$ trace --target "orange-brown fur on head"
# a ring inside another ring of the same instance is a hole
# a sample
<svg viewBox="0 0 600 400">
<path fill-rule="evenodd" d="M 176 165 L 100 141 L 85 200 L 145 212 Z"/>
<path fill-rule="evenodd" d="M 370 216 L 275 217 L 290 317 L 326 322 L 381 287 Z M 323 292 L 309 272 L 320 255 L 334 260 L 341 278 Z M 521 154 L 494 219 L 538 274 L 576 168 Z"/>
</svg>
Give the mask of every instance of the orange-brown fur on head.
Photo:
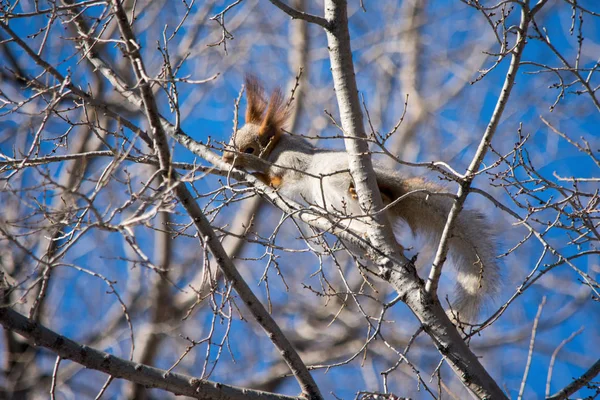
<svg viewBox="0 0 600 400">
<path fill-rule="evenodd" d="M 251 123 L 260 124 L 262 120 L 262 117 L 267 106 L 264 95 L 264 90 L 257 78 L 252 75 L 247 75 L 245 80 L 247 104 L 245 117 L 246 119 L 245 124 Z"/>
<path fill-rule="evenodd" d="M 285 106 L 283 95 L 280 89 L 278 88 L 272 92 L 266 112 L 265 116 L 259 128 L 259 134 L 270 141 L 274 140 L 277 141 L 282 133 L 282 130 L 289 116 L 289 114 Z"/>
<path fill-rule="evenodd" d="M 256 77 L 249 75 L 245 79 L 247 101 L 245 125 L 234 134 L 230 144 L 237 152 L 242 153 L 235 157 L 233 152 L 224 152 L 223 159 L 229 163 L 236 159 L 236 164 L 244 166 L 249 165 L 244 154 L 249 154 L 263 158 L 267 157 L 280 138 L 284 127 L 289 115 L 281 90 L 276 88 L 272 93 L 268 103 L 266 102 L 262 85 Z"/>
</svg>

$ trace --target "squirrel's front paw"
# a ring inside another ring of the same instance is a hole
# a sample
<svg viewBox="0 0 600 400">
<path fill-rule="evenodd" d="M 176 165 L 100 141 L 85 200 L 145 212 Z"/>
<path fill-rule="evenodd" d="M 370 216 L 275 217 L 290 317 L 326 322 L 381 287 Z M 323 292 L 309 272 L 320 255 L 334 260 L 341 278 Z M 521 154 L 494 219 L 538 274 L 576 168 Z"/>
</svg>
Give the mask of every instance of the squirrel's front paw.
<svg viewBox="0 0 600 400">
<path fill-rule="evenodd" d="M 358 196 L 355 188 L 353 183 L 350 183 L 348 191 L 352 198 L 352 199 L 357 200 L 358 200 Z"/>
<path fill-rule="evenodd" d="M 279 188 L 282 184 L 283 179 L 279 176 L 273 176 L 269 177 L 269 185 L 274 188 Z"/>
<path fill-rule="evenodd" d="M 265 184 L 274 188 L 279 188 L 281 185 L 283 180 L 281 176 L 264 174 L 265 173 L 253 173 L 253 175 Z"/>
</svg>

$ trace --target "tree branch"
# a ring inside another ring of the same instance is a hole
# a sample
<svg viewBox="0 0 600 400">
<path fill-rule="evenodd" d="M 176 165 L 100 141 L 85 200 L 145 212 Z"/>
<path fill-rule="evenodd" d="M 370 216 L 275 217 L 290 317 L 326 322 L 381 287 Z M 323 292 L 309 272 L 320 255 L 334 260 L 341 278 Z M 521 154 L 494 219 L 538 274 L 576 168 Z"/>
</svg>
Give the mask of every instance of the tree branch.
<svg viewBox="0 0 600 400">
<path fill-rule="evenodd" d="M 531 16 L 528 8 L 522 4 L 520 25 L 517 31 L 517 43 L 512 53 L 510 65 L 493 113 L 474 156 L 468 168 L 463 180 L 457 192 L 457 197 L 451 209 L 439 243 L 435 258 L 426 283 L 426 291 L 432 296 L 436 294 L 444 262 L 446 260 L 449 248 L 449 240 L 452 235 L 452 230 L 469 192 L 472 183 L 488 150 L 504 111 L 514 85 L 522 54 L 526 44 L 527 32 Z"/>
<path fill-rule="evenodd" d="M 124 379 L 149 387 L 162 389 L 178 395 L 182 395 L 205 400 L 246 400 L 250 399 L 263 400 L 299 400 L 299 398 L 232 386 L 171 372 L 129 361 L 75 342 L 27 318 L 8 307 L 0 307 L 0 323 L 7 329 L 15 332 L 34 342 L 38 346 L 43 347 L 60 356 L 63 360 L 69 359 L 88 368 L 104 372 L 115 378 Z"/>
<path fill-rule="evenodd" d="M 223 248 L 213 229 L 184 183 L 180 182 L 175 187 L 176 195 L 192 219 L 200 235 L 199 238 L 206 243 L 223 273 L 258 322 L 268 335 L 287 363 L 305 395 L 311 399 L 322 399 L 319 389 L 299 355 L 285 335 L 249 287 Z M 163 173 L 163 179 L 177 179 L 177 174 L 170 170 L 170 153 L 167 141 L 167 135 L 163 126 L 163 120 L 159 113 L 144 67 L 137 43 L 126 14 L 118 0 L 112 0 L 112 4 L 122 36 L 125 41 L 128 53 L 135 73 L 138 80 L 145 112 L 153 134 L 153 138 Z"/>
<path fill-rule="evenodd" d="M 316 24 L 326 28 L 328 27 L 328 23 L 327 19 L 304 12 L 291 7 L 279 0 L 269 0 L 272 4 L 279 8 L 294 19 L 301 19 L 307 21 L 307 22 Z"/>
<path fill-rule="evenodd" d="M 377 213 L 382 207 L 381 197 L 378 190 L 372 166 L 364 129 L 353 65 L 347 16 L 347 5 L 345 0 L 325 0 L 325 15 L 330 23 L 327 30 L 328 48 L 330 53 L 331 67 L 349 159 L 350 169 L 362 209 L 369 212 L 376 211 L 368 232 L 369 240 L 374 247 L 380 250 L 383 254 L 375 259 L 380 268 L 381 277 L 392 285 L 402 299 L 416 315 L 431 338 L 465 385 L 480 398 L 507 399 L 505 395 L 464 342 L 447 316 L 436 297 L 425 291 L 412 263 L 400 253 L 391 228 L 382 213 Z M 394 266 L 393 259 L 402 260 Z"/>
<path fill-rule="evenodd" d="M 372 164 L 359 101 L 351 52 L 346 5 L 346 1 L 328 0 L 325 3 L 325 15 L 330 22 L 330 27 L 326 30 L 331 64 L 331 68 L 341 121 L 349 163 L 349 167 L 359 199 L 360 206 L 364 212 L 371 215 L 365 219 L 369 227 L 367 234 L 373 245 L 383 253 L 399 258 L 400 253 L 393 232 L 385 213 L 379 213 L 383 208 L 383 203 L 381 198 Z"/>
<path fill-rule="evenodd" d="M 571 383 L 555 394 L 547 398 L 547 400 L 566 400 L 573 394 L 579 390 L 584 386 L 589 383 L 592 379 L 600 373 L 600 358 L 582 375 Z"/>
<path fill-rule="evenodd" d="M 295 215 L 305 222 L 326 231 L 332 232 L 345 240 L 362 247 L 372 254 L 382 268 L 382 277 L 392 284 L 422 323 L 427 333 L 431 336 L 440 352 L 445 356 L 454 369 L 461 372 L 459 375 L 465 384 L 482 397 L 489 393 L 497 394 L 496 398 L 504 398 L 504 395 L 487 374 L 479 362 L 462 340 L 449 320 L 440 304 L 424 292 L 413 265 L 394 249 L 388 253 L 384 253 L 375 245 L 378 241 L 367 243 L 361 235 L 337 226 L 335 222 L 319 216 L 318 211 L 313 209 L 304 209 L 282 198 L 273 190 L 262 185 L 251 176 L 236 170 L 232 170 L 231 178 L 248 181 L 261 189 L 277 207 L 290 214 Z M 225 168 L 230 167 L 204 145 L 194 140 L 158 114 L 160 124 L 157 124 L 156 113 L 151 120 L 153 135 L 167 133 L 188 149 L 218 167 Z M 297 354 L 289 352 L 278 346 L 288 364 L 293 364 L 292 371 L 303 371 L 301 376 L 295 376 L 305 391 L 314 382 Z M 224 253 L 218 241 L 209 241 L 210 249 L 222 268 L 233 266 L 233 273 L 238 273 L 230 259 L 221 257 Z M 16 41 L 36 62 L 40 62 L 55 78 L 60 79 L 61 75 L 32 51 L 17 37 Z M 252 311 L 265 330 L 276 329 L 265 325 L 259 314 L 264 312 L 265 317 L 276 324 L 259 302 L 249 301 L 253 306 Z M 67 87 L 94 106 L 106 107 L 69 82 Z M 197 227 L 204 238 L 203 214 L 190 208 Z M 176 188 L 180 196 L 192 198 L 184 184 L 179 184 Z M 350 54 L 349 42 L 344 53 L 339 55 L 348 59 L 339 61 L 347 64 Z M 290 342 L 283 335 L 279 338 L 274 331 L 272 335 L 285 344 Z M 0 26 L 15 38 L 14 33 L 0 20 Z M 347 86 L 341 88 L 345 95 L 351 95 L 352 90 Z M 299 368 L 290 360 L 291 354 L 299 363 Z M 140 82 L 140 90 L 148 90 L 148 86 Z M 351 122 L 360 128 L 351 128 L 363 130 L 362 124 Z M 350 41 L 345 26 L 346 35 L 343 40 Z M 191 207 L 200 208 L 191 200 Z M 348 85 L 344 81 L 347 77 L 341 80 L 341 85 Z M 368 194 L 368 190 L 359 189 L 357 184 L 357 189 Z M 161 160 L 169 159 L 163 153 Z M 148 111 L 154 107 L 144 107 Z M 352 112 L 347 116 L 352 120 Z M 244 281 L 240 285 L 248 287 Z M 354 93 L 357 88 L 354 82 Z"/>
<path fill-rule="evenodd" d="M 65 86 L 74 94 L 88 102 L 91 105 L 99 109 L 122 124 L 133 132 L 139 135 L 148 145 L 152 143 L 146 132 L 142 130 L 108 106 L 102 102 L 91 96 L 74 84 L 69 80 L 67 81 L 63 75 L 55 68 L 35 53 L 7 24 L 0 20 L 0 27 L 5 30 L 17 45 L 22 48 L 29 57 L 38 65 L 60 82 L 66 82 Z"/>
</svg>

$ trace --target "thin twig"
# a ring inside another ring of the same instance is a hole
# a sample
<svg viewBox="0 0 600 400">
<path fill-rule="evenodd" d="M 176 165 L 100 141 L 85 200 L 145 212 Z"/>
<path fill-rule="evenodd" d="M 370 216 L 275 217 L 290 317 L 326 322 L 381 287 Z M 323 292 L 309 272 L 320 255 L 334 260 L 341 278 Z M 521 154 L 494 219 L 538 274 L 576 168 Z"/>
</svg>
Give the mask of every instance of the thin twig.
<svg viewBox="0 0 600 400">
<path fill-rule="evenodd" d="M 518 396 L 518 400 L 522 400 L 525 388 L 526 383 L 528 376 L 532 358 L 537 330 L 538 325 L 541 315 L 544 306 L 546 302 L 546 296 L 544 296 L 538 308 L 538 310 L 534 320 L 531 335 L 527 360 Z"/>
</svg>

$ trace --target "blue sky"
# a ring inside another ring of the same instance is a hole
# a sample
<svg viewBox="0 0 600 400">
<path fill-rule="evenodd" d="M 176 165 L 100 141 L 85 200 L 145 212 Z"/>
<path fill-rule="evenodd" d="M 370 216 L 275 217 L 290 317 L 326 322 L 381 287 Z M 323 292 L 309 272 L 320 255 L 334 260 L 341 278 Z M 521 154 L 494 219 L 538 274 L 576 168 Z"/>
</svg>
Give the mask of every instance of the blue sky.
<svg viewBox="0 0 600 400">
<path fill-rule="evenodd" d="M 245 72 L 254 72 L 268 88 L 287 87 L 298 70 L 288 62 L 290 20 L 271 5 L 247 1 L 228 12 L 226 21 L 236 26 L 226 54 L 222 45 L 206 49 L 220 34 L 217 24 L 204 18 L 197 40 L 179 52 L 192 54 L 182 67 L 179 75 L 201 80 L 218 72 L 222 74 L 210 83 L 199 85 L 179 84 L 180 103 L 186 114 L 181 126 L 186 133 L 203 143 L 227 141 L 231 133 L 235 99 L 239 93 Z M 531 36 L 522 60 L 538 64 L 521 66 L 512 96 L 491 146 L 500 153 L 507 154 L 518 140 L 518 131 L 531 136 L 527 144 L 527 157 L 547 180 L 571 188 L 554 176 L 598 177 L 598 166 L 587 156 L 549 130 L 541 116 L 578 143 L 585 137 L 597 155 L 600 142 L 600 115 L 587 94 L 572 93 L 582 88 L 575 83 L 553 110 L 549 111 L 558 94 L 556 72 L 540 72 L 540 66 L 561 67 L 561 60 L 547 46 Z M 592 344 L 598 342 L 598 303 L 588 299 L 566 320 L 546 328 L 543 324 L 575 301 L 574 294 L 565 288 L 581 288 L 578 275 L 566 266 L 557 267 L 519 298 L 494 328 L 473 342 L 486 343 L 486 336 L 505 338 L 529 328 L 543 296 L 547 296 L 532 362 L 525 398 L 543 398 L 550 355 L 558 344 L 582 326 L 585 330 L 565 346 L 555 365 L 552 392 L 557 391 L 600 356 Z M 428 2 L 423 23 L 418 83 L 426 109 L 453 79 L 465 75 L 470 82 L 477 78 L 477 69 L 493 66 L 494 56 L 482 58 L 481 64 L 466 62 L 485 51 L 498 51 L 490 38 L 490 27 L 480 13 L 459 2 Z M 366 3 L 368 12 L 359 11 L 357 2 L 350 2 L 350 24 L 359 89 L 371 114 L 381 113 L 376 129 L 384 133 L 393 127 L 402 112 L 406 93 L 397 75 L 387 76 L 385 68 L 392 66 L 400 71 L 404 61 L 394 28 L 402 12 L 392 4 Z M 443 160 L 461 172 L 468 165 L 493 111 L 509 62 L 505 60 L 482 80 L 465 86 L 419 125 L 406 158 L 412 161 Z M 117 302 L 99 279 L 66 267 L 51 288 L 51 301 L 57 316 L 54 328 L 75 339 L 84 338 Z M 337 116 L 324 32 L 310 26 L 306 94 L 296 133 L 328 137 L 339 134 L 324 114 L 325 109 Z M 154 274 L 123 259 L 132 257 L 120 234 L 95 231 L 80 241 L 64 259 L 115 280 L 117 289 L 127 294 L 136 281 L 148 283 Z M 138 35 L 147 69 L 157 75 L 163 59 L 156 50 L 166 24 L 170 33 L 185 11 L 180 3 L 145 8 L 138 16 L 137 28 L 148 28 Z M 340 398 L 352 398 L 359 389 L 382 390 L 367 379 L 389 366 L 384 358 L 374 355 L 361 370 L 360 360 L 328 372 L 314 372 L 325 393 L 332 389 Z M 69 39 L 74 34 L 55 23 L 44 58 L 81 87 L 88 88 L 90 70 Z M 525 364 L 529 336 L 525 334 L 522 340 L 502 346 L 500 350 L 485 353 L 484 362 L 503 387 L 516 397 Z M 573 34 L 569 32 L 572 10 L 566 3 L 549 3 L 538 19 L 557 50 L 572 64 L 577 56 L 578 13 Z M 0 116 L 0 152 L 10 155 L 27 150 L 40 119 Z M 520 250 L 504 259 L 506 284 L 498 303 L 505 301 L 534 266 L 543 246 L 531 239 Z M 521 241 L 526 231 L 479 196 L 470 195 L 467 205 L 484 209 L 497 227 L 501 252 Z M 237 319 L 232 322 L 231 348 L 236 359 L 248 354 L 247 345 L 270 355 L 271 344 L 251 323 Z M 593 68 L 597 61 L 600 30 L 597 17 L 583 13 L 581 68 Z M 317 298 L 296 281 L 288 293 L 271 267 L 271 297 L 281 305 L 308 299 L 305 304 L 320 304 Z M 309 275 L 317 269 L 313 255 L 279 252 L 282 272 L 295 277 L 298 264 L 306 268 L 300 282 L 318 284 L 318 279 Z M 545 238 L 564 255 L 597 248 L 597 241 L 577 246 L 570 244 L 567 232 L 554 228 Z M 235 365 L 228 356 L 223 356 L 211 379 L 234 383 L 248 367 L 243 358 Z M 173 263 L 187 265 L 191 258 L 202 259 L 202 250 L 193 238 L 179 237 Z M 480 176 L 474 183 L 523 217 L 526 211 L 517 207 L 503 189 L 493 185 L 488 176 Z M 266 300 L 265 287 L 256 285 L 267 262 L 263 260 L 240 262 L 252 286 Z M 48 22 L 45 18 L 12 19 L 8 25 L 22 36 L 32 35 Z M 421 338 L 413 361 L 422 366 L 435 365 L 439 359 L 428 339 Z M 172 332 L 171 352 L 166 350 L 156 365 L 167 368 L 176 360 L 185 341 Z M 404 305 L 397 305 L 391 315 L 408 333 L 416 331 L 416 322 Z M 260 232 L 268 236 L 279 221 L 279 212 L 269 207 L 262 212 Z M 277 238 L 289 247 L 305 247 L 292 223 Z M 574 259 L 574 266 L 592 275 L 598 273 L 598 255 Z M 126 184 L 114 183 L 98 199 L 106 207 L 113 206 L 114 193 L 124 193 Z M 44 131 L 46 140 L 64 134 L 67 124 L 54 117 Z M 136 228 L 140 247 L 151 254 L 154 246 L 152 230 Z M 208 177 L 193 183 L 199 194 L 219 188 L 219 178 Z M 173 53 L 193 29 L 191 17 L 169 46 Z M 22 66 L 33 76 L 41 70 L 11 44 Z M 129 345 L 126 333 L 108 348 L 127 357 Z M 114 65 L 124 61 L 119 49 L 109 44 L 102 50 Z M 193 162 L 194 155 L 175 144 L 173 161 Z M 200 312 L 193 327 L 207 327 L 214 316 L 210 309 Z M 90 165 L 89 178 L 98 178 L 108 161 L 96 160 Z M 115 175 L 124 180 L 130 171 L 138 180 L 145 175 L 129 164 Z M 162 114 L 175 121 L 163 92 L 157 94 Z M 232 204 L 215 219 L 218 224 L 228 223 L 237 206 Z M 185 288 L 195 271 L 184 267 L 177 284 Z M 242 256 L 258 257 L 265 251 L 258 245 L 248 245 Z M 292 326 L 305 320 L 283 312 L 280 322 Z M 43 202 L 52 201 L 54 191 L 27 194 Z M 132 121 L 145 128 L 145 117 L 139 113 L 128 113 Z M 56 143 L 50 140 L 42 143 L 40 154 L 50 154 Z M 559 195 L 554 189 L 537 193 L 543 201 Z M 319 145 L 342 148 L 340 140 L 320 140 Z M 207 15 L 215 15 L 229 4 L 218 1 Z M 289 379 L 282 391 L 297 394 L 296 383 Z M 578 2 L 589 10 L 600 11 L 595 1 Z M 53 164 L 47 171 L 56 177 L 65 165 Z M 188 366 L 192 372 L 203 363 L 203 346 L 197 361 Z M 23 183 L 37 179 L 36 171 L 23 174 Z M 518 12 L 512 11 L 506 26 L 518 23 Z M 31 46 L 39 45 L 43 35 L 26 38 Z M 560 75 L 566 82 L 573 82 L 573 75 L 561 70 Z M 425 169 L 405 169 L 409 175 L 423 175 Z M 259 358 L 253 369 L 265 369 L 268 363 Z M 226 325 L 217 322 L 217 338 L 224 334 Z M 595 88 L 600 82 L 596 71 L 589 80 Z M 320 5 L 309 4 L 309 11 L 321 14 Z M 483 163 L 490 165 L 497 158 L 490 152 Z M 173 216 L 178 224 L 188 221 L 184 214 Z M 158 14 L 154 24 L 147 26 L 142 21 Z M 134 327 L 141 327 L 145 314 L 134 320 Z M 548 254 L 543 262 L 550 265 L 556 259 Z M 23 88 L 20 96 L 32 95 L 32 89 Z M 16 11 L 27 11 L 28 3 L 22 3 Z M 581 184 L 584 190 L 594 191 L 592 184 Z M 553 218 L 552 212 L 544 212 L 539 218 Z M 101 95 L 110 96 L 112 89 L 105 87 Z M 66 147 L 58 147 L 57 154 L 70 151 Z M 517 177 L 524 178 L 523 169 L 516 169 Z M 91 8 L 89 15 L 97 16 L 98 8 Z M 390 88 L 385 99 L 381 86 Z M 498 175 L 505 165 L 490 171 Z M 444 377 L 452 373 L 445 367 Z M 391 386 L 402 393 L 403 387 Z M 213 348 L 209 358 L 216 356 Z"/>
</svg>

